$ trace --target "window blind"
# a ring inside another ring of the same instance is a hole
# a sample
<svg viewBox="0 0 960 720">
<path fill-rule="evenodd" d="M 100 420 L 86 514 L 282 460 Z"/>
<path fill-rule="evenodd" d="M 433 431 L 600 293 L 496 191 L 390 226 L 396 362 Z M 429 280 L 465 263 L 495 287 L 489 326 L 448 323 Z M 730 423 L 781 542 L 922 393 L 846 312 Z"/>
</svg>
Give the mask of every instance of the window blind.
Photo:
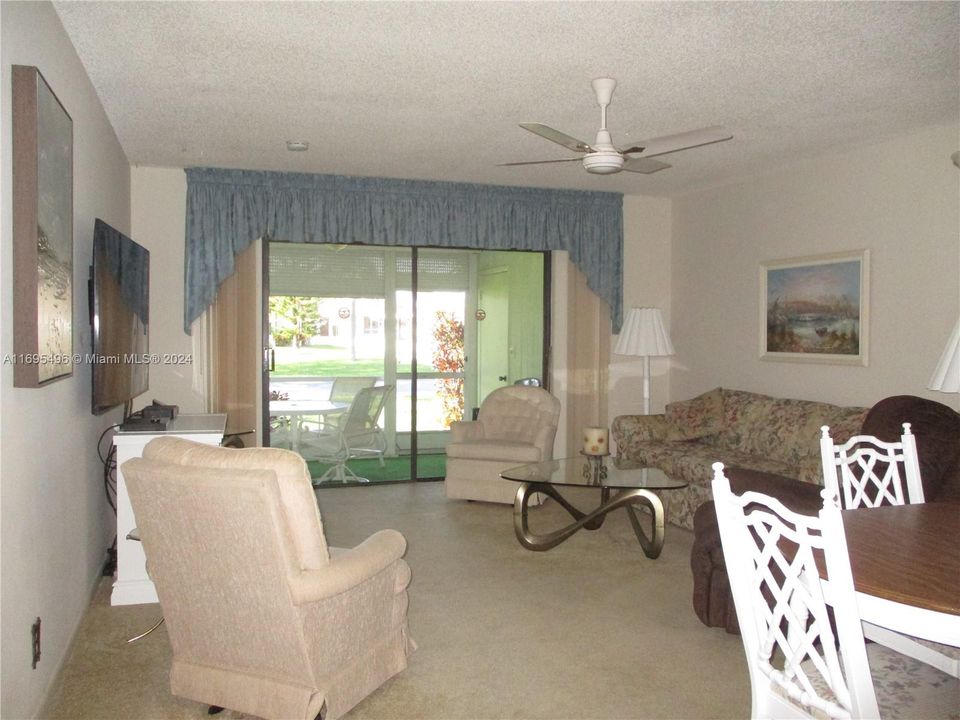
<svg viewBox="0 0 960 720">
<path fill-rule="evenodd" d="M 399 290 L 411 288 L 412 254 L 410 250 L 368 246 L 350 246 L 326 244 L 304 244 L 275 242 L 270 244 L 269 266 L 271 295 L 358 298 L 383 298 L 387 273 L 392 265 L 394 274 L 391 285 Z M 469 251 L 420 250 L 418 254 L 418 287 L 419 291 L 464 291 L 469 285 Z"/>
</svg>

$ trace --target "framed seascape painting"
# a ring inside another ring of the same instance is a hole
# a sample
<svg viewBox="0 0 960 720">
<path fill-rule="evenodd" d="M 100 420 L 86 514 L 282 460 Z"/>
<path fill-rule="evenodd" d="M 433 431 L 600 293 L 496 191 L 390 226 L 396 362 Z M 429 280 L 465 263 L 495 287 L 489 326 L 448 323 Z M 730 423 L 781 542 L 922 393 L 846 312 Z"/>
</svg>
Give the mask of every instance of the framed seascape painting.
<svg viewBox="0 0 960 720">
<path fill-rule="evenodd" d="M 38 387 L 73 374 L 73 149 L 72 120 L 36 67 L 12 66 L 13 180 L 13 224 L 14 324 L 13 355 L 7 360 L 14 365 L 14 385 L 18 387 Z"/>
<path fill-rule="evenodd" d="M 846 364 L 867 366 L 868 362 L 868 342 L 869 250 L 859 250 L 854 252 L 763 262 L 760 269 L 760 358 L 766 360 Z"/>
</svg>

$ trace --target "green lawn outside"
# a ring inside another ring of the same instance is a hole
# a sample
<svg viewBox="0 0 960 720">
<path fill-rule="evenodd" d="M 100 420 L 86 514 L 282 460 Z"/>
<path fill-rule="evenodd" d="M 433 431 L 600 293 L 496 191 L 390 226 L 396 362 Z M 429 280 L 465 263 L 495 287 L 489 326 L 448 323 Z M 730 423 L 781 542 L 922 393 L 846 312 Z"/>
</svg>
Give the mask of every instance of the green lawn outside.
<svg viewBox="0 0 960 720">
<path fill-rule="evenodd" d="M 326 346 L 301 348 L 279 347 L 275 348 L 275 368 L 271 374 L 276 377 L 288 377 L 295 376 L 306 377 L 383 376 L 383 360 L 369 358 L 353 360 L 343 357 L 343 350 L 337 347 Z M 435 372 L 432 366 L 418 363 L 418 372 Z M 410 365 L 399 365 L 398 372 L 410 372 Z"/>
</svg>

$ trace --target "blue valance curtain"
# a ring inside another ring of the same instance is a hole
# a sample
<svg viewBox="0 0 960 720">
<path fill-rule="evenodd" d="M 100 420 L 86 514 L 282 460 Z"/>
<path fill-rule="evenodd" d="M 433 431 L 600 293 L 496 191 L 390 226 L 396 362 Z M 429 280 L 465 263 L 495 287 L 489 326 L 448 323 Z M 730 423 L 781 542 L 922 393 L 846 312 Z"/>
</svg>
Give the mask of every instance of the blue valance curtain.
<svg viewBox="0 0 960 720">
<path fill-rule="evenodd" d="M 220 283 L 234 273 L 234 257 L 260 237 L 299 243 L 371 244 L 397 246 L 421 246 L 542 251 L 565 250 L 586 277 L 588 286 L 609 305 L 614 331 L 619 331 L 622 311 L 622 195 L 614 193 L 544 189 L 426 181 L 203 168 L 187 169 L 185 278 L 185 331 L 214 300 Z"/>
</svg>

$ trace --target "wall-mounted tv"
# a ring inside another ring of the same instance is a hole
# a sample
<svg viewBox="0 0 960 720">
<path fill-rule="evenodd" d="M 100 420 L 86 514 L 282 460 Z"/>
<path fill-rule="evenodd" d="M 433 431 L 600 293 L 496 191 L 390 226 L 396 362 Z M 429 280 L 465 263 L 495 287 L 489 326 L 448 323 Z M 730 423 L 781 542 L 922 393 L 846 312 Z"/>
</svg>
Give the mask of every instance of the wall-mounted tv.
<svg viewBox="0 0 960 720">
<path fill-rule="evenodd" d="M 131 400 L 148 390 L 149 352 L 149 251 L 100 219 L 96 219 L 93 240 L 93 260 L 90 285 L 91 317 L 93 342 L 91 363 L 93 376 L 92 387 L 92 412 L 99 415 L 119 405 L 125 405 L 125 416 L 129 414 Z"/>
</svg>

